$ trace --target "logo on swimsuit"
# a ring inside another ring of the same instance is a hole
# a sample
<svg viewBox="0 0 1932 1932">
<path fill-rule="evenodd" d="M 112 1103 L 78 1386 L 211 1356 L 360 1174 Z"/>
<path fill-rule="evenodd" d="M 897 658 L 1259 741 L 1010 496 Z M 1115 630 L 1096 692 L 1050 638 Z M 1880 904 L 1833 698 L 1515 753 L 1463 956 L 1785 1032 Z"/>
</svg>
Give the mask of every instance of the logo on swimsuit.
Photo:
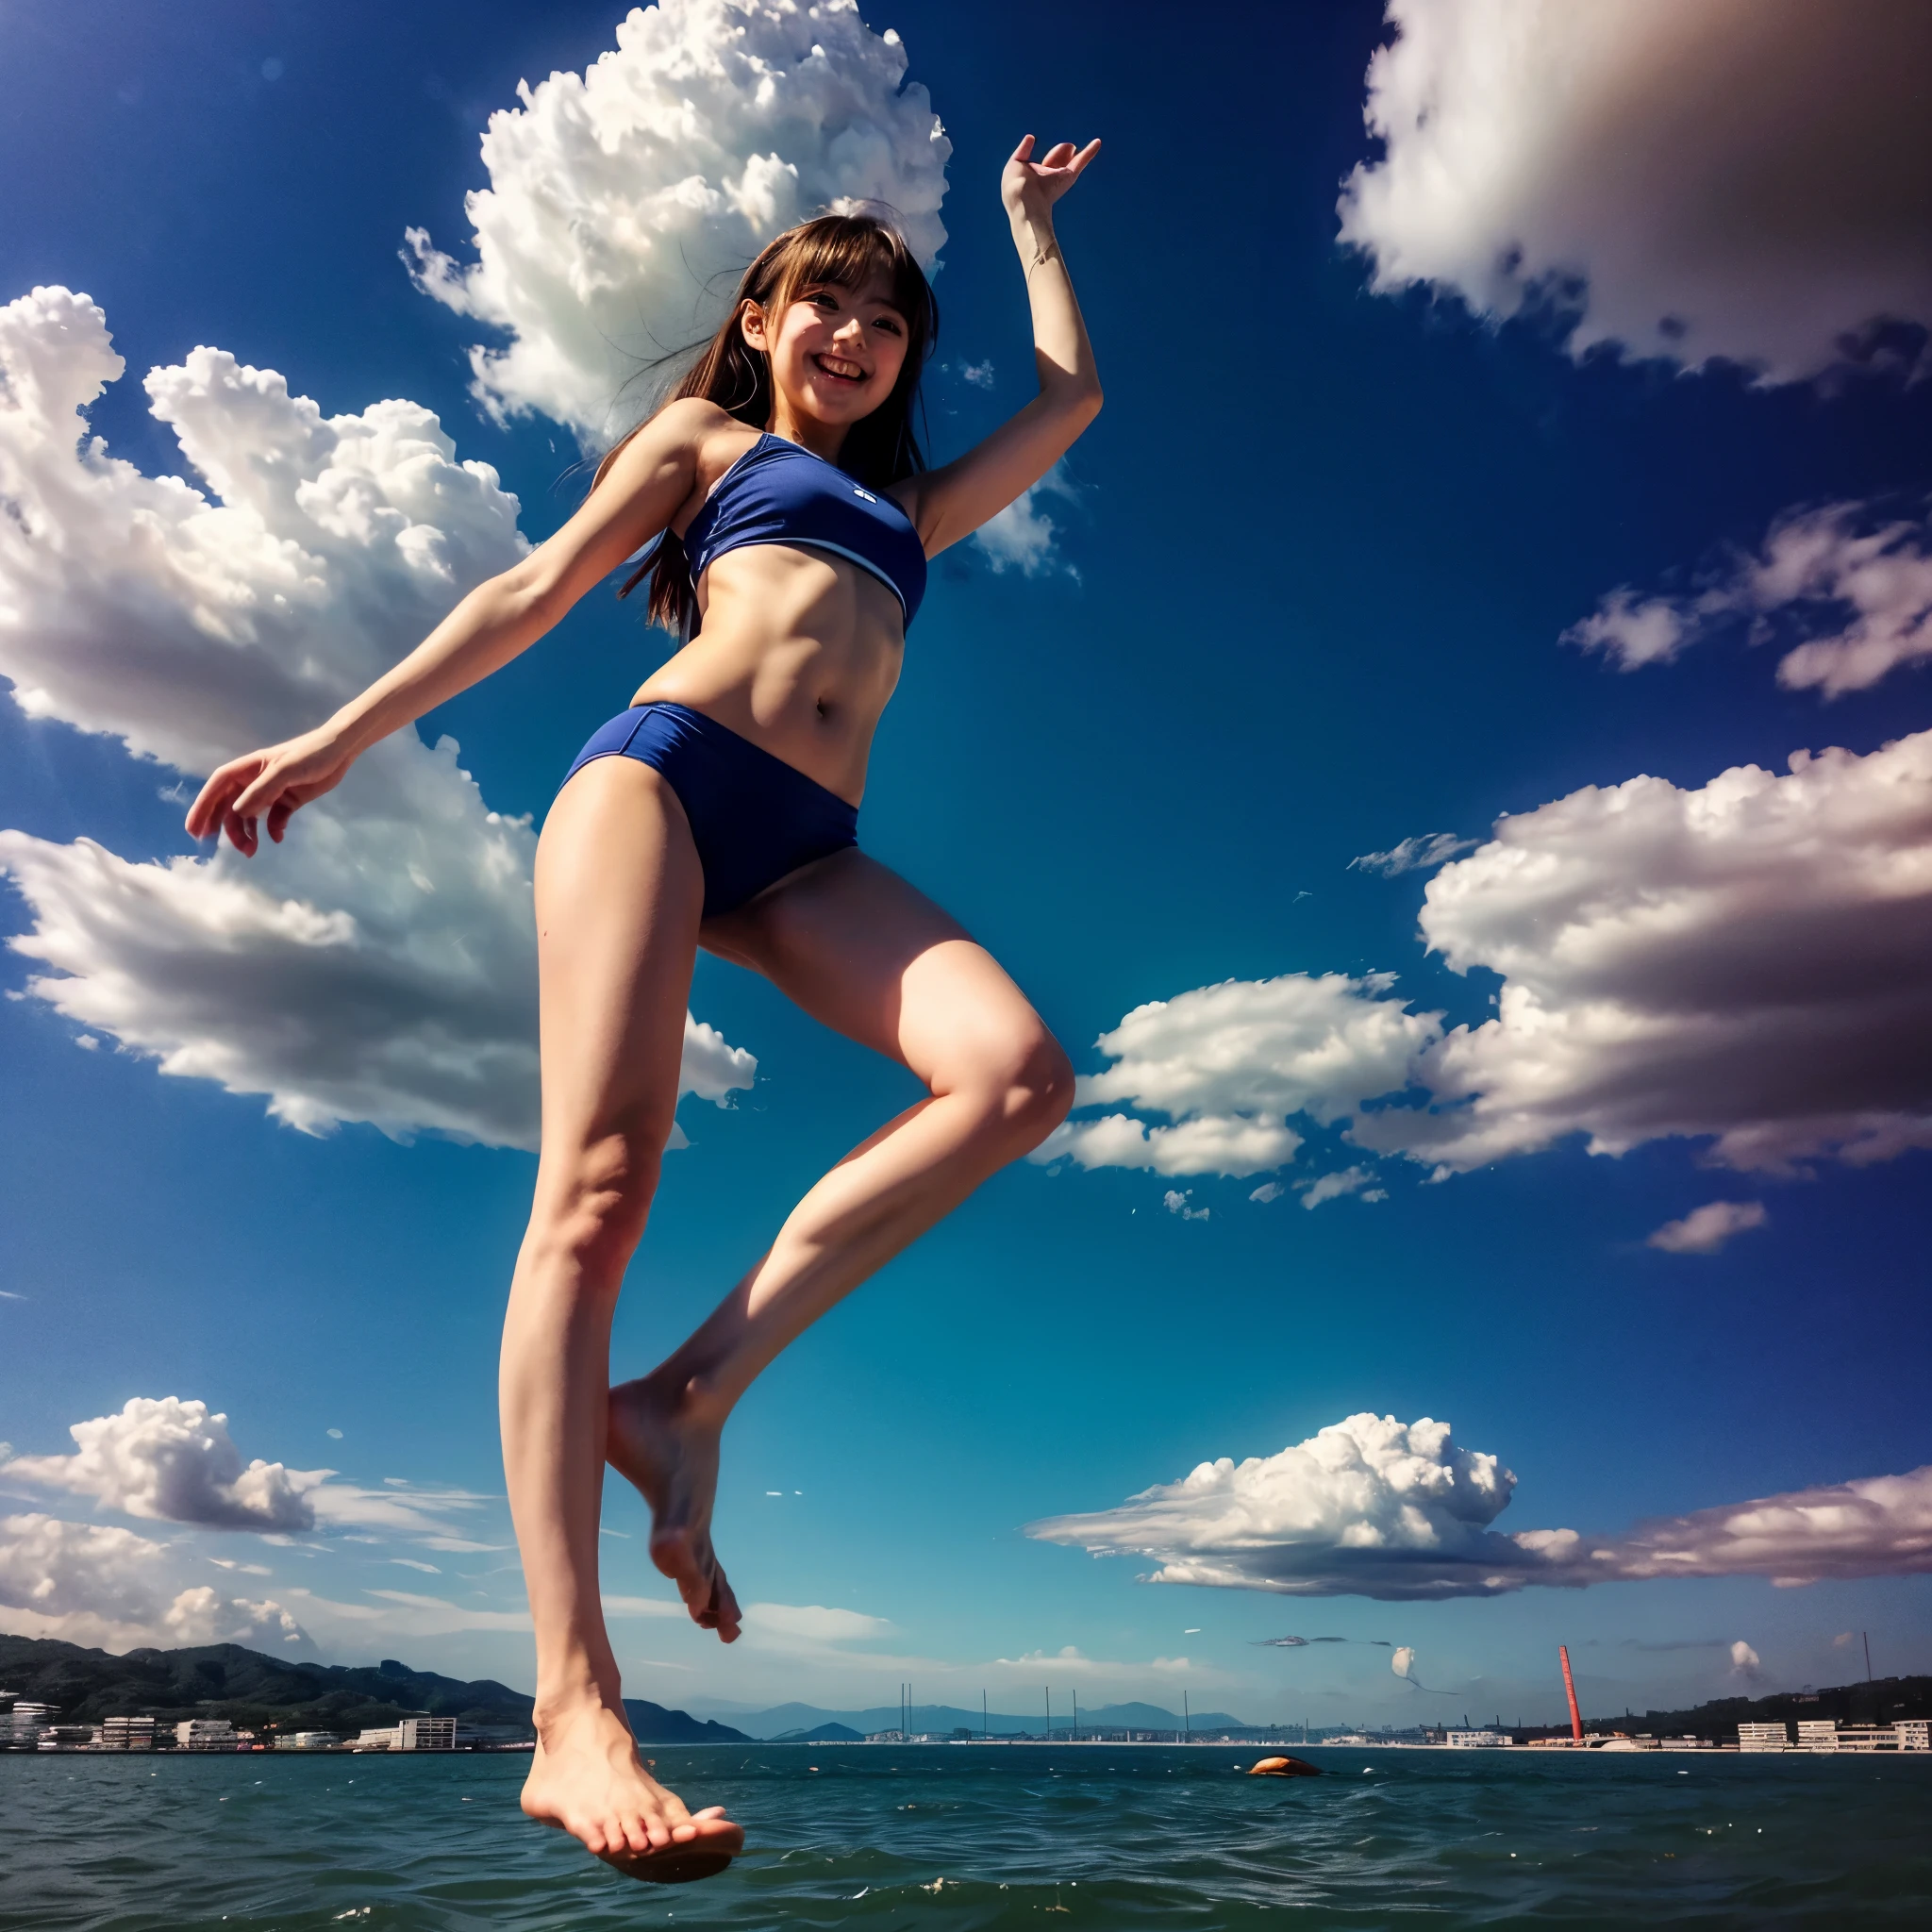
<svg viewBox="0 0 1932 1932">
<path fill-rule="evenodd" d="M 879 500 L 871 492 L 858 486 L 854 485 L 854 494 L 869 503 L 875 503 Z"/>
</svg>

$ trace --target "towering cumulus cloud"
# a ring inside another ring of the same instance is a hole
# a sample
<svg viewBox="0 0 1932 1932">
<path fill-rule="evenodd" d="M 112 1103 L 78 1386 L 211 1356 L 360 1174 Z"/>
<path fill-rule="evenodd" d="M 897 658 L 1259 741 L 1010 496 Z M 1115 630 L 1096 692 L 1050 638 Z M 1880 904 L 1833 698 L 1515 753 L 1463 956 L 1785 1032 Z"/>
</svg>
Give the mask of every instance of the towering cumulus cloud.
<svg viewBox="0 0 1932 1932">
<path fill-rule="evenodd" d="M 1349 176 L 1341 200 L 1341 236 L 1369 257 L 1378 291 L 1422 283 L 1459 294 L 1477 311 L 1503 318 L 1547 298 L 1575 308 L 1574 353 L 1604 343 L 1696 367 L 1718 357 L 1754 366 L 1774 381 L 1810 377 L 1868 341 L 1874 324 L 1932 324 L 1932 8 L 1890 0 L 1389 0 L 1395 39 L 1371 60 L 1365 118 L 1385 152 Z"/>
<path fill-rule="evenodd" d="M 515 503 L 487 464 L 459 461 L 434 414 L 404 400 L 329 419 L 275 375 L 207 347 L 146 378 L 153 408 L 211 494 L 175 477 L 149 477 L 88 435 L 84 410 L 123 370 L 97 306 L 63 289 L 43 287 L 0 309 L 0 667 L 27 714 L 119 738 L 133 751 L 190 774 L 315 723 L 413 645 L 461 594 L 523 554 Z M 536 1099 L 530 825 L 491 812 L 447 738 L 432 749 L 406 730 L 367 753 L 339 790 L 303 811 L 286 842 L 247 862 L 230 853 L 138 865 L 86 839 L 66 845 L 0 830 L 0 859 L 36 915 L 14 947 L 48 967 L 30 991 L 71 1019 L 182 1074 L 266 1096 L 275 1116 L 310 1131 L 359 1120 L 398 1135 L 426 1128 L 495 1144 L 534 1145 Z M 705 1027 L 689 1024 L 683 1084 L 715 1100 L 750 1084 L 756 1062 Z"/>
<path fill-rule="evenodd" d="M 1110 1509 L 1038 1521 L 1026 1532 L 1039 1540 L 1085 1547 L 1096 1556 L 1139 1554 L 1160 1564 L 1148 1580 L 1322 1596 L 1354 1594 L 1387 1600 L 1496 1595 L 1534 1585 L 1578 1588 L 1603 1582 L 1752 1574 L 1790 1587 L 1824 1579 L 1932 1572 L 1932 1468 L 1807 1490 L 1641 1524 L 1621 1535 L 1587 1538 L 1569 1528 L 1502 1533 L 1491 1526 L 1508 1505 L 1517 1478 L 1492 1456 L 1457 1446 L 1447 1423 L 1356 1414 L 1274 1456 L 1204 1462 L 1179 1481 L 1156 1485 Z"/>
<path fill-rule="evenodd" d="M 415 227 L 406 237 L 418 287 L 453 308 L 508 335 L 508 345 L 472 350 L 476 395 L 499 415 L 539 410 L 596 441 L 608 430 L 618 391 L 647 362 L 714 328 L 738 274 L 774 233 L 818 211 L 869 200 L 890 205 L 928 269 L 946 237 L 938 214 L 950 148 L 923 87 L 903 85 L 908 58 L 896 32 L 871 33 L 852 0 L 664 0 L 631 12 L 616 30 L 617 44 L 582 75 L 562 72 L 519 91 L 523 106 L 492 114 L 481 148 L 491 185 L 468 196 L 476 261 L 461 267 Z"/>
</svg>

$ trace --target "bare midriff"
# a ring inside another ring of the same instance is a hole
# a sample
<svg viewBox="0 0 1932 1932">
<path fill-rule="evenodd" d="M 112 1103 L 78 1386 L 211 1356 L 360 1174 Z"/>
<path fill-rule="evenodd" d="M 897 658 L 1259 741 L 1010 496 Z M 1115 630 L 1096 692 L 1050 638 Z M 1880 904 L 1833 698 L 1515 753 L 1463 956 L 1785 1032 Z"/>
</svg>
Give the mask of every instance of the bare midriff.
<svg viewBox="0 0 1932 1932">
<path fill-rule="evenodd" d="M 732 550 L 713 560 L 697 588 L 702 625 L 695 637 L 645 680 L 631 703 L 672 702 L 694 708 L 783 760 L 856 807 L 862 797 L 873 734 L 898 680 L 905 650 L 901 606 L 891 591 L 869 573 L 835 554 L 779 544 L 754 544 Z"/>
</svg>

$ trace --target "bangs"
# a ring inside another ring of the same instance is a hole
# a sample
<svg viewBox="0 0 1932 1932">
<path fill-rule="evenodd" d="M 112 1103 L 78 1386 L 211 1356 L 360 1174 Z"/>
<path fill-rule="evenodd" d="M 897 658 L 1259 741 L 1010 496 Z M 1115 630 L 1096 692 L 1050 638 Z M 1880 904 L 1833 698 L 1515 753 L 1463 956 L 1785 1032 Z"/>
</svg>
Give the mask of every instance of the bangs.
<svg viewBox="0 0 1932 1932">
<path fill-rule="evenodd" d="M 803 225 L 782 240 L 784 251 L 775 286 L 781 300 L 812 284 L 829 284 L 857 291 L 876 277 L 887 284 L 893 306 L 899 309 L 920 344 L 928 343 L 936 333 L 936 305 L 928 281 L 897 229 L 873 215 L 824 215 Z"/>
</svg>

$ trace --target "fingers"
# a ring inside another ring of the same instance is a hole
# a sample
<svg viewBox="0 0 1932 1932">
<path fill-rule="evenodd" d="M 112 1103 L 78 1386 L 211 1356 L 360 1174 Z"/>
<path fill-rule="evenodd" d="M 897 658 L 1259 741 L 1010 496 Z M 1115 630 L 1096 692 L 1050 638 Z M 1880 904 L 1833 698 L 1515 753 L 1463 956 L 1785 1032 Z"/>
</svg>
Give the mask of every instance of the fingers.
<svg viewBox="0 0 1932 1932">
<path fill-rule="evenodd" d="M 1008 161 L 1025 161 L 1030 155 L 1034 144 L 1035 137 L 1030 133 L 1023 137 Z"/>
</svg>

